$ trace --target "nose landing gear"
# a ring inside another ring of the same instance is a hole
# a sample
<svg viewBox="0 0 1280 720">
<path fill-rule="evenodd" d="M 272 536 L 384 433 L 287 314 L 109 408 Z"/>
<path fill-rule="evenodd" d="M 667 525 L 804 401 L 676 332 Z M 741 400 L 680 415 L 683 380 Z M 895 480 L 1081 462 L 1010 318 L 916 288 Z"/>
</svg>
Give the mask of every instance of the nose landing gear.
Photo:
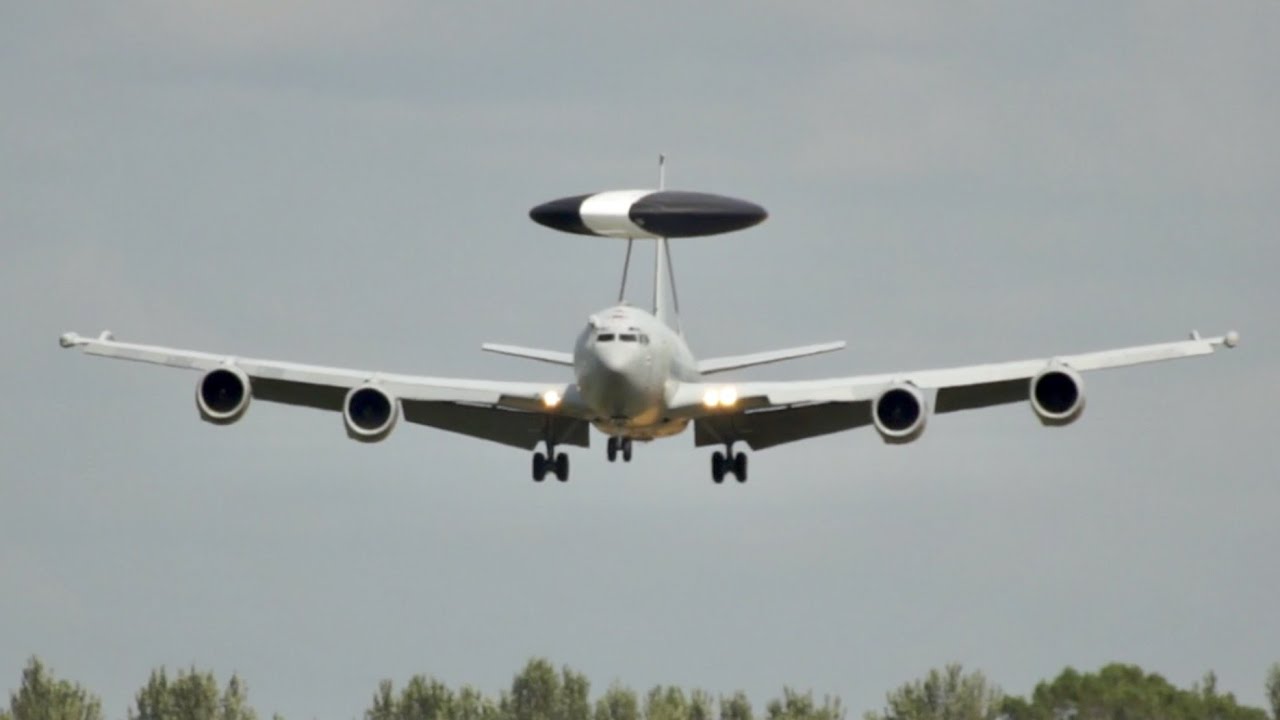
<svg viewBox="0 0 1280 720">
<path fill-rule="evenodd" d="M 733 474 L 739 483 L 746 483 L 748 475 L 748 459 L 744 452 L 733 453 L 732 443 L 728 443 L 724 452 L 717 451 L 711 456 L 712 478 L 716 484 L 721 484 L 727 474 Z"/>
<path fill-rule="evenodd" d="M 632 442 L 631 438 L 627 438 L 610 436 L 607 442 L 607 457 L 609 462 L 615 462 L 619 453 L 621 453 L 624 462 L 630 462 L 632 457 Z"/>
</svg>

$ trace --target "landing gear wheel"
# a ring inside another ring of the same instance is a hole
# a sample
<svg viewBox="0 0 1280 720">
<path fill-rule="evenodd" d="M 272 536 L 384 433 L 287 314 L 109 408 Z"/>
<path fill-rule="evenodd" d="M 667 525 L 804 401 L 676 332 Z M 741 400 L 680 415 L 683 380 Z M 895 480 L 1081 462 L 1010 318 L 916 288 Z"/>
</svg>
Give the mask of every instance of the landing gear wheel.
<svg viewBox="0 0 1280 720">
<path fill-rule="evenodd" d="M 748 467 L 747 456 L 742 452 L 738 452 L 733 460 L 733 472 L 739 483 L 745 483 L 748 477 L 747 473 Z"/>
<path fill-rule="evenodd" d="M 632 438 L 625 438 L 620 440 L 621 448 L 624 462 L 630 462 L 632 458 Z"/>
<path fill-rule="evenodd" d="M 532 464 L 532 477 L 535 482 L 542 482 L 545 477 L 547 470 L 547 458 L 541 452 L 537 452 L 533 455 Z"/>
<path fill-rule="evenodd" d="M 712 478 L 714 483 L 719 484 L 723 482 L 726 471 L 726 458 L 724 454 L 719 451 L 715 451 L 711 457 L 712 473 Z"/>
<path fill-rule="evenodd" d="M 568 456 L 564 453 L 560 453 L 555 457 L 554 466 L 554 472 L 558 480 L 562 482 L 567 482 L 569 478 L 569 461 Z"/>
<path fill-rule="evenodd" d="M 612 463 L 616 461 L 619 448 L 619 438 L 610 435 L 607 442 L 607 460 Z"/>
</svg>

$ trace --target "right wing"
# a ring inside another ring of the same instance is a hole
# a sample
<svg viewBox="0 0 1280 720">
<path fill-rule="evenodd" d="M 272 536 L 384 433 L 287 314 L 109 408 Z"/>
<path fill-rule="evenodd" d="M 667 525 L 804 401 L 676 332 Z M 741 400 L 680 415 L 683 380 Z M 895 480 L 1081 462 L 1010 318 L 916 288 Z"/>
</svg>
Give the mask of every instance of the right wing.
<svg viewBox="0 0 1280 720">
<path fill-rule="evenodd" d="M 872 406 L 888 389 L 904 388 L 911 392 L 934 392 L 934 412 L 946 413 L 1031 400 L 1032 380 L 1049 370 L 1058 370 L 1068 378 L 1076 373 L 1212 354 L 1217 347 L 1236 347 L 1240 336 L 1233 331 L 1221 337 L 1203 338 L 1194 332 L 1189 340 L 1038 359 L 928 370 L 858 376 L 810 381 L 730 383 L 685 383 L 677 388 L 670 402 L 672 416 L 695 420 L 695 443 L 699 446 L 741 441 L 756 449 L 876 423 Z M 1049 424 L 1065 424 L 1075 419 L 1064 415 L 1048 418 Z M 726 390 L 733 394 L 733 401 L 723 405 L 714 401 Z M 885 437 L 889 442 L 907 441 L 915 437 Z M 1079 397 L 1083 401 L 1082 389 L 1074 378 Z"/>
<path fill-rule="evenodd" d="M 562 382 L 516 382 L 428 377 L 335 368 L 278 361 L 241 358 L 233 356 L 116 341 L 108 331 L 95 338 L 86 338 L 70 332 L 59 338 L 62 347 L 79 347 L 87 354 L 209 372 L 223 368 L 248 378 L 250 397 L 260 400 L 341 412 L 350 393 L 359 387 L 375 387 L 396 401 L 405 420 L 529 450 L 542 441 L 584 447 L 589 444 L 589 415 L 580 401 L 575 384 Z"/>
</svg>

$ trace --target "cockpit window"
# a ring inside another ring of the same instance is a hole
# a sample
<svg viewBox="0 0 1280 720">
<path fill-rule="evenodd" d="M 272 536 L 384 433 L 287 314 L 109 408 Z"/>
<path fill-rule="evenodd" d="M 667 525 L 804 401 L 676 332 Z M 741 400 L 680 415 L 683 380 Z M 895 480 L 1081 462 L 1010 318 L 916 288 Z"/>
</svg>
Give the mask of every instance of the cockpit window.
<svg viewBox="0 0 1280 720">
<path fill-rule="evenodd" d="M 637 342 L 637 335 L 633 333 L 625 333 L 618 336 L 620 341 L 625 342 Z"/>
<path fill-rule="evenodd" d="M 606 333 L 598 335 L 597 340 L 599 342 L 610 342 L 615 339 L 615 335 L 612 333 Z"/>
</svg>

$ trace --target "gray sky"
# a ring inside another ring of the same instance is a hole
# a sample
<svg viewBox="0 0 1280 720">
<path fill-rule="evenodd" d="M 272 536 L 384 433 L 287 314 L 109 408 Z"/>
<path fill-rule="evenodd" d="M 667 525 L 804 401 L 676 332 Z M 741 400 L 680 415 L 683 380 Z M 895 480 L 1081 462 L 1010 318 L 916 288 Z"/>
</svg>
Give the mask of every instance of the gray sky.
<svg viewBox="0 0 1280 720">
<path fill-rule="evenodd" d="M 496 691 L 534 653 L 588 672 L 598 690 L 613 680 L 746 690 L 759 702 L 787 683 L 841 696 L 855 713 L 880 706 L 886 690 L 955 659 L 1020 694 L 1063 668 L 1130 660 L 1187 685 L 1211 667 L 1242 700 L 1261 705 L 1264 668 L 1280 657 L 1276 364 L 1280 213 L 1280 5 L 1273 1 L 1029 4 L 714 3 L 443 5 L 240 1 L 211 3 L 0 3 L 0 329 L 5 341 L 0 448 L 0 688 L 14 686 L 30 653 L 102 694 L 109 714 L 120 717 L 151 667 L 192 665 L 247 677 L 255 707 L 296 717 L 357 717 L 380 679 L 426 673 Z M 530 483 L 526 453 L 409 425 L 374 447 L 347 441 L 335 415 L 255 404 L 241 424 L 217 429 L 196 419 L 192 373 L 85 358 L 56 348 L 58 332 L 112 329 L 122 338 L 264 357 L 410 372 L 536 380 L 558 377 L 555 369 L 479 353 L 483 340 L 567 348 L 588 313 L 612 301 L 623 251 L 619 242 L 554 234 L 527 221 L 531 204 L 574 193 L 653 184 L 656 152 L 670 154 L 669 185 L 748 198 L 770 209 L 770 221 L 743 234 L 674 245 L 686 330 L 703 356 L 846 338 L 849 350 L 748 376 L 799 378 L 1038 356 L 1240 329 L 1242 349 L 1208 359 L 1089 375 L 1085 417 L 1067 430 L 1042 430 L 1026 406 L 937 418 L 918 444 L 886 448 L 870 431 L 838 435 L 755 454 L 749 485 L 714 486 L 690 435 L 640 448 L 632 465 L 609 465 L 600 446 L 574 454 L 572 483 Z"/>
</svg>

